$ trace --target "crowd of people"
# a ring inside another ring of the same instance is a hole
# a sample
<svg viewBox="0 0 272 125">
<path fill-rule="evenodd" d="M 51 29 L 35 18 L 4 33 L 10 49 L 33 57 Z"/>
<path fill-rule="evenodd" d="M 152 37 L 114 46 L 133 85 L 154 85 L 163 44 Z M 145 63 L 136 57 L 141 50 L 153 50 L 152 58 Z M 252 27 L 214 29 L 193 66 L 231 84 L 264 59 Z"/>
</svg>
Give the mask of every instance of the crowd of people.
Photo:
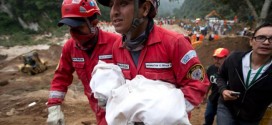
<svg viewBox="0 0 272 125">
<path fill-rule="evenodd" d="M 107 125 L 108 121 L 106 112 L 112 112 L 106 109 L 108 101 L 104 99 L 100 99 L 95 97 L 89 84 L 92 79 L 92 73 L 99 60 L 116 65 L 120 68 L 121 74 L 125 79 L 130 80 L 137 79 L 139 75 L 150 80 L 165 82 L 184 94 L 184 108 L 189 120 L 191 111 L 198 106 L 208 97 L 207 102 L 207 109 L 205 113 L 205 125 L 213 124 L 215 115 L 217 115 L 217 125 L 258 125 L 260 122 L 267 108 L 272 102 L 272 36 L 272 24 L 266 24 L 262 25 L 256 29 L 249 42 L 253 49 L 248 52 L 231 52 L 226 48 L 219 48 L 215 50 L 213 56 L 214 60 L 214 64 L 209 67 L 206 72 L 199 59 L 196 52 L 187 38 L 183 35 L 163 28 L 154 23 L 154 18 L 157 14 L 159 4 L 159 0 L 97 0 L 100 4 L 110 9 L 110 15 L 111 23 L 104 23 L 100 25 L 112 25 L 118 34 L 105 31 L 98 28 L 98 17 L 101 13 L 95 0 L 64 0 L 61 9 L 62 18 L 57 25 L 61 26 L 65 25 L 69 26 L 71 38 L 67 41 L 63 47 L 59 63 L 52 81 L 50 91 L 48 102 L 48 116 L 47 123 L 50 125 L 65 125 L 65 121 L 61 106 L 67 92 L 68 88 L 71 84 L 73 79 L 73 72 L 76 72 L 84 87 L 84 92 L 89 101 L 90 107 L 95 114 L 98 125 Z M 118 115 L 118 119 L 125 119 L 119 123 L 128 124 L 141 125 L 152 123 L 159 119 L 147 119 L 139 112 L 133 112 L 133 116 L 124 117 L 124 115 Z M 179 120 L 172 125 L 185 124 L 183 120 Z M 160 124 L 163 125 L 170 119 L 162 119 Z M 136 107 L 143 107 L 146 103 L 141 103 Z M 208 98 L 209 88 L 211 88 L 211 94 Z M 127 110 L 135 111 L 132 108 Z M 103 83 L 103 79 L 99 82 Z"/>
</svg>

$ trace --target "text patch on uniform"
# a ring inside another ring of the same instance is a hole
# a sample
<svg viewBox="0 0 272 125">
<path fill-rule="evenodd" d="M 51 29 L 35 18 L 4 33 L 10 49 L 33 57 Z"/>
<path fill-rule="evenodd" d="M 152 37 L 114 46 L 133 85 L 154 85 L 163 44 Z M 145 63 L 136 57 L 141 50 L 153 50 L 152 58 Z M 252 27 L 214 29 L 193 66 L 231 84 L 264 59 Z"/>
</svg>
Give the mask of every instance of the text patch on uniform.
<svg viewBox="0 0 272 125">
<path fill-rule="evenodd" d="M 129 69 L 129 65 L 127 64 L 117 63 L 118 66 L 122 69 Z"/>
<path fill-rule="evenodd" d="M 162 69 L 171 68 L 172 66 L 172 64 L 170 63 L 145 63 L 146 68 L 155 69 Z"/>
<path fill-rule="evenodd" d="M 112 59 L 112 55 L 99 55 L 99 60 L 110 59 Z"/>
<path fill-rule="evenodd" d="M 73 62 L 84 62 L 84 58 L 72 58 Z"/>
</svg>

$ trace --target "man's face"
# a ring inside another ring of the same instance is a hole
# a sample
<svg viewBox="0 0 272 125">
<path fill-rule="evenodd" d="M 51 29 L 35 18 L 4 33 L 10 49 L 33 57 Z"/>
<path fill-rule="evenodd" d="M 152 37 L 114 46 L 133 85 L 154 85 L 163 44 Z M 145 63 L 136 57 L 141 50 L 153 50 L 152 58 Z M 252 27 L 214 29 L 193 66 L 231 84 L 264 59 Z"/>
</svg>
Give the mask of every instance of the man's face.
<svg viewBox="0 0 272 125">
<path fill-rule="evenodd" d="M 250 40 L 250 45 L 252 46 L 253 52 L 258 54 L 260 55 L 264 55 L 271 56 L 272 54 L 272 39 L 271 41 L 272 33 L 272 27 L 264 27 L 258 30 L 253 38 L 253 39 Z M 270 40 L 266 39 L 269 38 L 270 38 Z"/>
<path fill-rule="evenodd" d="M 77 27 L 70 27 L 70 30 L 77 33 L 77 34 L 86 35 L 90 33 L 89 27 L 88 27 L 87 23 L 83 23 L 83 24 Z"/>
<path fill-rule="evenodd" d="M 134 14 L 134 1 L 132 0 L 111 0 L 110 7 L 111 7 L 110 16 L 112 23 L 115 28 L 116 32 L 123 34 L 127 32 L 129 29 L 132 23 L 133 18 Z"/>
<path fill-rule="evenodd" d="M 218 57 L 214 56 L 213 58 L 214 60 L 214 64 L 216 67 L 220 67 L 223 63 L 226 57 Z"/>
</svg>

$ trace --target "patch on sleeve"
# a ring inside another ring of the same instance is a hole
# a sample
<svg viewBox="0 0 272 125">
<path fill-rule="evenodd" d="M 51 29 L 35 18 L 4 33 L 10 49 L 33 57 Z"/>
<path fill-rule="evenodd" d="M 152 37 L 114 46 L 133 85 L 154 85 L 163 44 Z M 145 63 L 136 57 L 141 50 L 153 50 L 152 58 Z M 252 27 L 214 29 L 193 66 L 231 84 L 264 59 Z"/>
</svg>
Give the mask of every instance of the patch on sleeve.
<svg viewBox="0 0 272 125">
<path fill-rule="evenodd" d="M 192 66 L 187 73 L 187 75 L 186 75 L 188 79 L 197 80 L 203 81 L 205 75 L 204 72 L 205 74 L 204 67 L 202 65 L 198 64 L 197 64 L 193 66 Z"/>
<path fill-rule="evenodd" d="M 189 51 L 182 57 L 181 62 L 183 64 L 187 64 L 192 58 L 197 57 L 196 51 L 195 50 L 191 50 Z"/>
</svg>

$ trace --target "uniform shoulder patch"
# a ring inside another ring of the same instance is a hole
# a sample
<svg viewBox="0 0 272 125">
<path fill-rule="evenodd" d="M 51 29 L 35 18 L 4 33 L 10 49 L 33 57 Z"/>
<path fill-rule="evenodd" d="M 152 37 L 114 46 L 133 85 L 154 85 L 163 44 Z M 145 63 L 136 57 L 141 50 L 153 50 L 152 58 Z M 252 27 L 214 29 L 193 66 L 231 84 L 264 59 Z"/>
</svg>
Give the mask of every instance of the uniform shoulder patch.
<svg viewBox="0 0 272 125">
<path fill-rule="evenodd" d="M 205 72 L 204 67 L 200 64 L 195 64 L 195 65 L 191 67 L 187 73 L 187 75 L 186 75 L 188 79 L 197 80 L 203 81 L 203 80 L 205 76 Z"/>
<path fill-rule="evenodd" d="M 195 50 L 191 50 L 189 51 L 184 55 L 180 61 L 182 64 L 187 64 L 192 58 L 197 57 L 196 51 Z"/>
</svg>

